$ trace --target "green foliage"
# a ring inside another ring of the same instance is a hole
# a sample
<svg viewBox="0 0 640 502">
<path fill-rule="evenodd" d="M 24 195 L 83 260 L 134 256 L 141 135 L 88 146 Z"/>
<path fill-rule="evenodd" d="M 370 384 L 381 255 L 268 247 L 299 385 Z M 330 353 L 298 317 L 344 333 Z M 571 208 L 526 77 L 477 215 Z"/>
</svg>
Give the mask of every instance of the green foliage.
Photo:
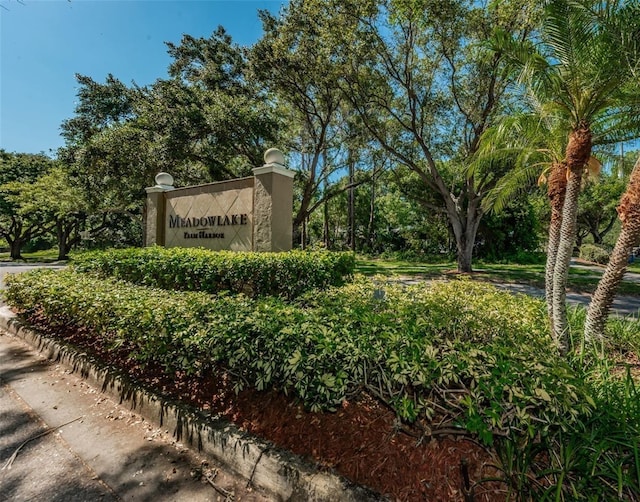
<svg viewBox="0 0 640 502">
<path fill-rule="evenodd" d="M 221 291 L 242 292 L 250 296 L 272 295 L 293 298 L 310 289 L 342 284 L 346 276 L 352 275 L 355 267 L 355 256 L 350 253 L 317 252 L 259 253 L 222 251 L 214 252 L 202 249 L 149 247 L 145 248 L 116 249 L 83 254 L 74 259 L 77 270 L 94 272 L 104 276 L 110 276 L 138 284 L 161 288 L 214 293 Z"/>
<path fill-rule="evenodd" d="M 532 205 L 529 201 L 527 196 L 521 196 L 511 201 L 498 213 L 490 213 L 483 218 L 478 230 L 477 243 L 475 252 L 478 257 L 499 260 L 527 252 L 533 252 L 539 248 L 539 224 Z"/>
<path fill-rule="evenodd" d="M 8 191 L 6 198 L 14 204 L 17 214 L 26 222 L 35 226 L 39 225 L 43 227 L 51 226 L 55 230 L 59 251 L 59 259 L 66 259 L 72 246 L 80 242 L 80 230 L 87 217 L 88 202 L 81 188 L 73 184 L 65 168 L 60 165 L 54 165 L 48 172 L 32 182 L 14 182 L 3 185 L 4 189 Z"/>
<path fill-rule="evenodd" d="M 278 121 L 272 113 L 272 105 L 247 72 L 246 49 L 234 43 L 221 26 L 207 38 L 196 38 L 185 34 L 179 44 L 168 43 L 168 52 L 172 59 L 168 69 L 171 78 L 156 80 L 153 84 L 143 87 L 133 85 L 129 87 L 109 73 L 104 83 L 95 82 L 91 77 L 76 75 L 79 86 L 75 116 L 61 124 L 67 144 L 62 154 L 68 161 L 76 164 L 80 173 L 111 179 L 116 174 L 130 179 L 123 192 L 130 199 L 149 183 L 155 173 L 161 170 L 170 170 L 177 180 L 209 177 L 217 180 L 236 176 L 228 165 L 240 158 L 243 172 L 248 164 L 259 165 L 266 142 L 275 143 Z"/>
<path fill-rule="evenodd" d="M 246 71 L 246 49 L 235 44 L 222 28 L 218 28 L 209 38 L 194 38 L 185 34 L 179 44 L 167 43 L 171 60 L 168 70 L 171 77 L 157 80 L 148 86 L 126 85 L 109 73 L 102 83 L 88 76 L 76 75 L 78 90 L 75 115 L 60 126 L 67 145 L 58 152 L 59 158 L 69 165 L 72 177 L 89 201 L 91 212 L 85 226 L 97 245 L 123 246 L 135 243 L 127 230 L 137 225 L 141 226 L 145 194 L 144 189 L 153 183 L 154 175 L 163 170 L 173 174 L 177 187 L 248 175 L 252 166 L 261 165 L 263 152 L 272 144 L 278 144 L 279 118 L 273 113 L 274 104 Z"/>
<path fill-rule="evenodd" d="M 333 410 L 364 389 L 392 407 L 400 419 L 425 427 L 425 436 L 436 435 L 439 427 L 457 427 L 475 434 L 483 443 L 493 445 L 501 462 L 502 477 L 519 500 L 634 500 L 640 496 L 640 456 L 637 441 L 640 430 L 640 393 L 629 369 L 617 361 L 640 348 L 640 324 L 620 319 L 609 324 L 611 345 L 585 348 L 568 359 L 561 358 L 547 333 L 545 306 L 536 299 L 499 292 L 491 286 L 464 281 L 440 282 L 414 287 L 393 286 L 379 278 L 309 293 L 293 301 L 272 297 L 253 299 L 240 295 L 160 290 L 73 271 L 40 270 L 7 278 L 6 301 L 28 316 L 35 312 L 55 328 L 82 327 L 107 344 L 125 349 L 129 356 L 142 363 L 157 363 L 169 372 L 180 370 L 196 375 L 225 368 L 234 378 L 236 388 L 278 389 L 296 397 L 312 410 Z M 582 334 L 585 309 L 571 309 L 569 326 L 576 347 Z"/>
<path fill-rule="evenodd" d="M 589 415 L 590 399 L 570 366 L 560 359 L 547 333 L 543 304 L 539 300 L 503 293 L 490 286 L 461 281 L 406 288 L 364 280 L 322 292 L 315 291 L 291 303 L 272 297 L 252 299 L 240 294 L 211 296 L 201 293 L 162 291 L 67 270 L 62 272 L 40 271 L 9 278 L 6 294 L 7 303 L 43 316 L 56 326 L 71 324 L 84 327 L 114 345 L 126 346 L 132 358 L 162 364 L 169 370 L 196 372 L 220 363 L 237 377 L 236 386 L 252 385 L 259 389 L 274 387 L 296 396 L 312 410 L 332 410 L 362 388 L 390 404 L 402 420 L 435 419 L 446 426 L 464 427 L 489 445 L 497 434 L 498 438 L 513 433 L 532 439 L 559 428 L 568 429 L 577 415 Z"/>
<path fill-rule="evenodd" d="M 501 442 L 498 449 L 511 468 L 510 475 L 517 479 L 518 499 L 547 500 L 637 500 L 640 495 L 640 450 L 638 446 L 638 439 L 640 432 L 640 389 L 629 369 L 615 368 L 608 359 L 599 354 L 587 366 L 582 356 L 572 361 L 588 386 L 594 402 L 593 413 L 578 416 L 571 428 L 559 431 L 545 440 L 543 444 L 525 443 L 510 440 Z"/>
<path fill-rule="evenodd" d="M 580 247 L 580 258 L 590 262 L 601 264 L 607 264 L 609 260 L 610 254 L 610 250 L 608 250 L 602 246 L 597 245 L 593 244 L 585 244 Z"/>
<path fill-rule="evenodd" d="M 640 393 L 636 383 L 631 376 L 600 385 L 596 397 L 596 411 L 592 416 L 581 422 L 580 426 L 566 432 L 558 438 L 558 452 L 554 460 L 557 467 L 565 476 L 559 479 L 563 483 L 557 483 L 549 491 L 553 490 L 553 494 L 562 493 L 567 499 L 578 500 L 612 500 L 615 495 L 618 500 L 637 500 L 640 495 L 640 449 L 638 445 L 640 434 Z"/>
<path fill-rule="evenodd" d="M 357 21 L 356 12 L 350 11 L 348 15 L 341 15 L 325 2 L 292 0 L 283 7 L 278 17 L 265 10 L 259 12 L 264 33 L 261 39 L 248 51 L 250 72 L 278 104 L 278 113 L 282 117 L 285 133 L 281 135 L 292 158 L 296 159 L 299 174 L 296 178 L 296 200 L 294 206 L 294 242 L 306 241 L 302 227 L 310 216 L 325 203 L 346 190 L 348 185 L 340 180 L 339 173 L 349 171 L 353 174 L 349 184 L 362 182 L 365 172 L 375 166 L 371 153 L 366 151 L 372 140 L 362 126 L 340 87 L 340 81 L 347 72 L 341 50 L 333 35 L 335 29 L 352 32 Z"/>
<path fill-rule="evenodd" d="M 510 480 L 519 500 L 636 500 L 640 494 L 640 458 L 637 439 L 640 431 L 640 392 L 638 388 L 638 377 L 634 362 L 640 346 L 640 325 L 636 319 L 612 318 L 607 325 L 608 338 L 592 345 L 582 344 L 586 310 L 582 308 L 573 308 L 568 310 L 570 335 L 574 346 L 581 346 L 580 350 L 569 355 L 568 362 L 586 388 L 593 405 L 588 414 L 577 414 L 570 428 L 557 430 L 538 441 L 531 441 L 516 434 L 500 438 L 496 445 L 505 478 Z"/>
<path fill-rule="evenodd" d="M 22 189 L 38 181 L 40 177 L 45 176 L 57 163 L 43 154 L 38 155 L 11 153 L 0 150 L 0 238 L 4 239 L 11 248 L 11 258 L 16 259 L 20 258 L 21 248 L 30 240 L 47 234 L 51 229 L 51 221 L 43 221 L 39 218 L 31 218 L 29 212 L 22 210 L 22 206 L 31 204 L 30 194 L 25 194 Z"/>
<path fill-rule="evenodd" d="M 511 86 L 512 77 L 505 69 L 502 54 L 490 52 L 487 41 L 497 31 L 504 31 L 519 39 L 528 39 L 533 30 L 535 3 L 504 1 L 499 4 L 480 4 L 472 2 L 406 1 L 394 2 L 370 1 L 369 12 L 363 12 L 355 29 L 336 34 L 336 40 L 343 46 L 342 55 L 351 65 L 345 86 L 351 102 L 367 128 L 393 160 L 415 174 L 414 188 L 406 193 L 425 210 L 444 215 L 456 245 L 459 271 L 470 272 L 473 245 L 479 220 L 483 217 L 482 200 L 512 165 L 489 166 L 476 176 L 468 170 L 484 140 L 483 134 L 490 126 L 506 117 L 517 105 L 516 88 Z M 350 13 L 357 7 L 340 2 L 335 10 Z"/>
<path fill-rule="evenodd" d="M 624 180 L 612 175 L 602 175 L 600 180 L 589 182 L 579 196 L 579 200 L 577 220 L 577 235 L 579 240 L 591 234 L 594 244 L 602 244 L 604 239 L 612 230 L 618 218 L 616 208 L 619 203 L 626 184 Z"/>
</svg>

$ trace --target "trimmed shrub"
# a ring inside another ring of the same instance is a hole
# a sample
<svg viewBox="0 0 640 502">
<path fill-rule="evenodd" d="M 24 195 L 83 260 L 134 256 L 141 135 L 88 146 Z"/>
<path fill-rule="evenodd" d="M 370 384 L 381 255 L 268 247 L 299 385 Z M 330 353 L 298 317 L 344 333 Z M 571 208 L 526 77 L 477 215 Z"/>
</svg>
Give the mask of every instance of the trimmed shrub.
<svg viewBox="0 0 640 502">
<path fill-rule="evenodd" d="M 359 279 L 347 285 L 308 293 L 290 302 L 276 297 L 250 298 L 242 294 L 180 292 L 140 286 L 70 270 L 39 270 L 6 278 L 6 302 L 62 330 L 77 327 L 106 343 L 124 349 L 136 361 L 161 364 L 167 372 L 184 371 L 196 375 L 226 367 L 239 389 L 248 385 L 261 389 L 276 389 L 295 395 L 311 410 L 333 410 L 363 389 L 382 400 L 404 421 L 417 421 L 427 438 L 459 427 L 476 434 L 486 444 L 493 444 L 502 477 L 518 500 L 637 500 L 640 495 L 640 458 L 637 439 L 640 432 L 640 396 L 634 364 L 624 370 L 619 358 L 630 351 L 632 363 L 640 343 L 640 327 L 636 321 L 614 320 L 609 326 L 613 344 L 602 352 L 609 343 L 560 358 L 548 335 L 545 307 L 540 300 L 501 292 L 489 285 L 465 281 L 441 282 L 404 288 L 378 279 Z M 569 310 L 573 335 L 580 336 L 578 327 L 584 323 L 584 309 Z"/>
<path fill-rule="evenodd" d="M 65 326 L 71 324 L 87 329 L 110 344 L 127 347 L 133 359 L 161 364 L 169 371 L 183 370 L 194 374 L 221 364 L 237 376 L 236 387 L 276 388 L 296 396 L 311 410 L 334 410 L 350 395 L 364 389 L 391 405 L 400 418 L 412 422 L 422 418 L 465 428 L 490 445 L 494 435 L 519 434 L 531 438 L 571 423 L 579 415 L 588 414 L 592 401 L 571 367 L 557 355 L 557 351 L 547 333 L 544 305 L 540 300 L 499 292 L 492 286 L 463 281 L 405 288 L 363 280 L 342 287 L 311 293 L 289 303 L 274 297 L 251 299 L 242 294 L 210 296 L 202 293 L 166 291 L 107 280 L 69 270 L 59 272 L 44 270 L 12 277 L 7 280 L 6 301 L 12 305 L 46 318 L 52 325 Z"/>
<path fill-rule="evenodd" d="M 95 273 L 103 277 L 113 277 L 137 284 L 168 289 L 214 293 L 222 291 L 241 292 L 252 297 L 271 295 L 292 299 L 309 290 L 344 284 L 345 278 L 352 276 L 355 266 L 355 256 L 351 253 L 341 253 L 321 251 L 313 252 L 293 251 L 285 253 L 263 253 L 220 251 L 216 252 L 200 249 L 150 247 L 146 248 L 113 249 L 101 252 L 86 253 L 75 259 L 75 268 L 80 271 Z"/>
<path fill-rule="evenodd" d="M 580 247 L 580 258 L 587 261 L 605 265 L 608 263 L 610 256 L 610 251 L 603 247 L 593 244 L 585 244 Z"/>
</svg>

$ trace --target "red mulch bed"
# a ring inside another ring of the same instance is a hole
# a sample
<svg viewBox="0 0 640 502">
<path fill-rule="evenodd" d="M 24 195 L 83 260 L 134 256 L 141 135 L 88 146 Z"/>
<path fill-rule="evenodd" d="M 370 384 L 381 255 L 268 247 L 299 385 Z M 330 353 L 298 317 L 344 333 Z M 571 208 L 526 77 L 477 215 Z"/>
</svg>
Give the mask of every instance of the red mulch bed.
<svg viewBox="0 0 640 502">
<path fill-rule="evenodd" d="M 28 320 L 38 330 L 82 348 L 107 363 L 121 368 L 140 383 L 173 398 L 224 416 L 241 428 L 299 455 L 322 468 L 333 470 L 359 484 L 365 485 L 395 500 L 412 501 L 500 501 L 506 498 L 506 485 L 498 482 L 488 482 L 477 485 L 472 496 L 465 497 L 461 464 L 467 464 L 471 484 L 486 478 L 496 478 L 495 460 L 489 452 L 470 437 L 446 435 L 420 440 L 421 432 L 404 424 L 400 427 L 393 412 L 377 400 L 364 393 L 356 399 L 345 403 L 337 412 L 309 413 L 293 399 L 278 392 L 247 389 L 236 395 L 231 378 L 221 371 L 198 377 L 189 376 L 180 372 L 168 375 L 160 368 L 144 367 L 128 359 L 125 349 L 111 350 L 89 332 L 72 327 L 54 330 L 41 317 L 34 315 Z"/>
</svg>

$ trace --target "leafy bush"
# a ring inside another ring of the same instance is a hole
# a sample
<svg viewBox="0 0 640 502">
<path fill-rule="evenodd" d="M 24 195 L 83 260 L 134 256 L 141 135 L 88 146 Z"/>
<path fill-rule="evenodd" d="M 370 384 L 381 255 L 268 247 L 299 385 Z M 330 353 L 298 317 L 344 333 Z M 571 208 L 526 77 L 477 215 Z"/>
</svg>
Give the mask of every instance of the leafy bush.
<svg viewBox="0 0 640 502">
<path fill-rule="evenodd" d="M 605 248 L 604 247 L 592 244 L 585 244 L 580 247 L 580 258 L 590 262 L 601 264 L 607 264 L 609 260 L 610 256 L 610 251 Z"/>
<path fill-rule="evenodd" d="M 109 343 L 126 346 L 136 360 L 157 362 L 170 370 L 198 372 L 219 362 L 237 376 L 237 389 L 249 384 L 260 389 L 274 387 L 295 395 L 313 410 L 333 410 L 352 394 L 364 389 L 388 403 L 402 419 L 413 422 L 423 417 L 450 426 L 462 426 L 490 444 L 494 436 L 515 433 L 531 438 L 559 427 L 567 429 L 577 415 L 588 415 L 592 402 L 572 368 L 557 356 L 557 351 L 547 334 L 544 306 L 539 300 L 496 291 L 492 286 L 463 281 L 407 288 L 361 280 L 345 286 L 308 294 L 291 303 L 275 297 L 252 299 L 243 295 L 184 293 L 147 288 L 67 270 L 62 272 L 40 271 L 9 278 L 5 297 L 10 304 L 46 317 L 51 324 L 84 326 Z"/>
<path fill-rule="evenodd" d="M 355 267 L 355 256 L 351 253 L 315 252 L 292 251 L 287 253 L 259 253 L 222 251 L 216 252 L 200 249 L 150 247 L 144 248 L 114 249 L 102 252 L 85 253 L 76 258 L 75 267 L 80 271 L 93 272 L 105 277 L 110 276 L 137 284 L 160 288 L 215 293 L 221 291 L 242 292 L 250 296 L 272 295 L 293 298 L 308 290 L 342 284 L 347 276 L 352 275 Z"/>
<path fill-rule="evenodd" d="M 197 292 L 180 292 L 137 286 L 113 279 L 100 280 L 93 275 L 68 271 L 41 270 L 7 278 L 6 300 L 29 315 L 35 313 L 57 327 L 82 326 L 106 343 L 126 348 L 133 359 L 162 364 L 167 371 L 184 370 L 196 375 L 222 365 L 235 377 L 238 390 L 247 384 L 261 389 L 274 388 L 290 393 L 315 410 L 330 410 L 363 389 L 390 405 L 402 419 L 424 425 L 425 435 L 436 434 L 438 427 L 463 427 L 496 448 L 503 478 L 522 500 L 636 500 L 640 498 L 640 391 L 631 371 L 620 362 L 640 348 L 640 324 L 625 320 L 613 320 L 608 326 L 609 342 L 588 347 L 562 360 L 547 333 L 544 305 L 536 299 L 499 292 L 489 285 L 460 281 L 403 288 L 387 284 L 379 278 L 308 293 L 290 302 L 280 298 L 257 298 L 221 293 L 215 296 Z M 571 333 L 579 347 L 585 309 L 569 309 Z"/>
<path fill-rule="evenodd" d="M 640 391 L 629 370 L 621 375 L 604 360 L 594 366 L 599 369 L 600 375 L 596 378 L 589 379 L 592 394 L 596 402 L 595 412 L 588 417 L 580 417 L 579 426 L 570 429 L 557 438 L 555 449 L 558 453 L 553 459 L 554 467 L 563 475 L 559 477 L 559 482 L 548 490 L 550 497 L 558 500 L 556 494 L 563 493 L 568 500 L 638 500 L 640 496 L 640 448 L 638 441 L 640 434 Z"/>
</svg>

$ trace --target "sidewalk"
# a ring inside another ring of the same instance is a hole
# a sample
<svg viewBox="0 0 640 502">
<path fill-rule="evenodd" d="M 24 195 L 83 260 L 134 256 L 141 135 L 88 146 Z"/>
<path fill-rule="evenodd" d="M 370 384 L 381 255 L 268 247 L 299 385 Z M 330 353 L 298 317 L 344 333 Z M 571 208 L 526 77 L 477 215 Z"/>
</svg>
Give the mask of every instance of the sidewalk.
<svg viewBox="0 0 640 502">
<path fill-rule="evenodd" d="M 235 476 L 216 465 L 202 465 L 200 458 L 171 437 L 168 431 L 154 428 L 138 415 L 117 403 L 62 367 L 47 361 L 22 341 L 2 332 L 0 341 L 0 469 L 7 463 L 18 447 L 26 441 L 49 429 L 71 422 L 57 430 L 28 442 L 18 452 L 10 468 L 0 470 L 0 500 L 23 501 L 114 501 L 119 500 L 152 501 L 213 501 L 232 500 L 222 495 L 225 491 L 242 501 L 265 501 L 267 497 L 248 488 L 245 479 Z M 206 480 L 207 474 L 214 485 Z"/>
</svg>

